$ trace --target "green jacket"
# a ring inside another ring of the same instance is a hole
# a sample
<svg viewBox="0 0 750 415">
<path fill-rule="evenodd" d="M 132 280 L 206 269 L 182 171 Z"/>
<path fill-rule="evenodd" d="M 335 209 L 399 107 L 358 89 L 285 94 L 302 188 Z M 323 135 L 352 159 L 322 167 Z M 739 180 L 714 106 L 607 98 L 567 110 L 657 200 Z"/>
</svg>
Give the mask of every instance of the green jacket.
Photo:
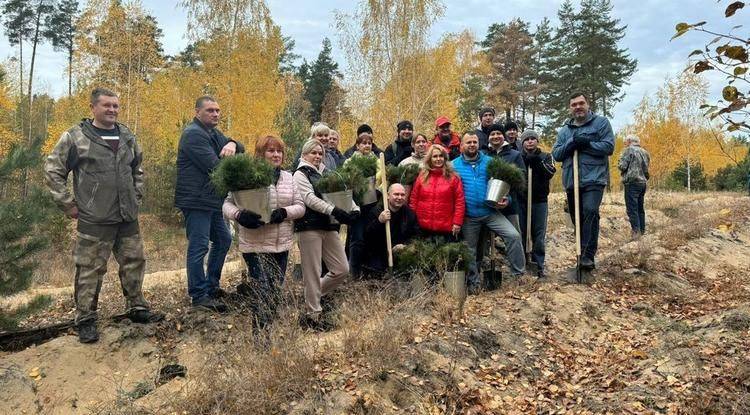
<svg viewBox="0 0 750 415">
<path fill-rule="evenodd" d="M 74 206 L 78 207 L 80 221 L 93 224 L 111 224 L 136 221 L 143 192 L 142 151 L 133 134 L 125 125 L 117 123 L 120 133 L 120 140 L 117 153 L 94 131 L 90 120 L 84 119 L 80 124 L 63 133 L 61 137 L 47 158 L 44 166 L 46 182 L 56 203 L 62 210 L 67 211 Z M 71 170 L 74 176 L 73 185 L 73 194 L 68 190 L 67 179 Z"/>
</svg>

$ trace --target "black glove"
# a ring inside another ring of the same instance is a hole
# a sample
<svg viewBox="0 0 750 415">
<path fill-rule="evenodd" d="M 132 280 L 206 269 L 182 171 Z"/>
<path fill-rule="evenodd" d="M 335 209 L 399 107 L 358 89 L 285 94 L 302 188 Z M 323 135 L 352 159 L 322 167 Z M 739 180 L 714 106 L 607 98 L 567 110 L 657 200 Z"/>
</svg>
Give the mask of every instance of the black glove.
<svg viewBox="0 0 750 415">
<path fill-rule="evenodd" d="M 350 214 L 335 206 L 331 214 L 339 223 L 344 224 L 349 224 L 353 221 Z"/>
<path fill-rule="evenodd" d="M 282 222 L 286 219 L 287 215 L 287 213 L 286 209 L 282 208 L 278 208 L 274 210 L 273 210 L 270 216 L 270 223 L 273 224 L 277 224 Z"/>
<path fill-rule="evenodd" d="M 586 147 L 590 144 L 592 137 L 591 137 L 587 135 L 575 135 L 574 138 L 575 147 L 579 149 L 585 148 Z"/>
<path fill-rule="evenodd" d="M 246 210 L 242 210 L 237 218 L 237 222 L 242 226 L 246 228 L 252 229 L 256 229 L 265 224 L 261 219 L 260 221 L 261 216 L 250 211 Z"/>
</svg>

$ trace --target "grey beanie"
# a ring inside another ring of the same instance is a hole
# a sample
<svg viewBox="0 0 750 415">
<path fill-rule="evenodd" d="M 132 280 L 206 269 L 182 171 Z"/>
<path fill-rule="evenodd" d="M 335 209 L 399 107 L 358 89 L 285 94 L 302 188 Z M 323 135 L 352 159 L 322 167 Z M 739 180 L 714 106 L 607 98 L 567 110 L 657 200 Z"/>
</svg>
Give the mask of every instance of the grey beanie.
<svg viewBox="0 0 750 415">
<path fill-rule="evenodd" d="M 526 141 L 525 140 L 533 138 L 534 139 L 539 140 L 539 136 L 537 132 L 535 130 L 531 129 L 527 129 L 521 134 L 519 138 L 522 143 Z"/>
</svg>

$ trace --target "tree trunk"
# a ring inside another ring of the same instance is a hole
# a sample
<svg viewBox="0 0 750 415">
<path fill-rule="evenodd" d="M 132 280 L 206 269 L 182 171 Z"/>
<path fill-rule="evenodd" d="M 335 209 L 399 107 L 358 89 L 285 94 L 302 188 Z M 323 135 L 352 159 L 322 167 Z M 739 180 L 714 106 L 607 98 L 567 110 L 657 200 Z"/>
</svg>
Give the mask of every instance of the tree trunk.
<svg viewBox="0 0 750 415">
<path fill-rule="evenodd" d="M 73 49 L 71 46 L 68 51 L 68 74 L 69 78 L 68 87 L 68 97 L 70 98 L 72 95 L 72 69 L 73 53 Z"/>
<path fill-rule="evenodd" d="M 33 104 L 33 100 L 32 91 L 36 49 L 39 41 L 41 17 L 42 11 L 42 4 L 44 0 L 39 0 L 36 12 L 35 30 L 32 45 L 32 52 L 30 66 L 30 72 L 28 82 L 28 121 L 29 119 L 28 128 L 27 144 L 31 144 L 32 140 L 32 131 L 31 124 Z M 28 184 L 27 169 L 24 169 L 22 176 L 22 195 L 25 199 L 28 193 Z"/>
<path fill-rule="evenodd" d="M 691 192 L 691 172 L 690 157 L 689 153 L 688 153 L 686 161 L 687 181 L 687 186 L 688 192 Z"/>
</svg>

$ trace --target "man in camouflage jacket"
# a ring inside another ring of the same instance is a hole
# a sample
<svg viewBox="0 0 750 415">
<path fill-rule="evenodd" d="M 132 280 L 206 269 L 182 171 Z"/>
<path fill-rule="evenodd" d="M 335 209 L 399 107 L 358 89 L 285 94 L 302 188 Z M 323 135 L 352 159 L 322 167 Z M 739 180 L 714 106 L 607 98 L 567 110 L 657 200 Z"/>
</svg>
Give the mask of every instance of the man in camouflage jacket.
<svg viewBox="0 0 750 415">
<path fill-rule="evenodd" d="M 125 125 L 115 122 L 120 108 L 117 94 L 102 88 L 92 91 L 90 105 L 94 118 L 84 120 L 63 134 L 48 157 L 44 166 L 46 182 L 56 203 L 67 216 L 77 220 L 77 240 L 73 255 L 76 266 L 75 285 L 76 319 L 80 342 L 89 343 L 99 340 L 96 325 L 98 297 L 110 254 L 112 251 L 119 265 L 119 276 L 126 302 L 127 315 L 133 322 L 148 323 L 161 320 L 164 315 L 151 312 L 142 292 L 145 262 L 138 222 L 138 211 L 143 193 L 142 153 L 134 135 Z M 68 190 L 67 177 L 73 171 L 73 194 Z"/>
</svg>

